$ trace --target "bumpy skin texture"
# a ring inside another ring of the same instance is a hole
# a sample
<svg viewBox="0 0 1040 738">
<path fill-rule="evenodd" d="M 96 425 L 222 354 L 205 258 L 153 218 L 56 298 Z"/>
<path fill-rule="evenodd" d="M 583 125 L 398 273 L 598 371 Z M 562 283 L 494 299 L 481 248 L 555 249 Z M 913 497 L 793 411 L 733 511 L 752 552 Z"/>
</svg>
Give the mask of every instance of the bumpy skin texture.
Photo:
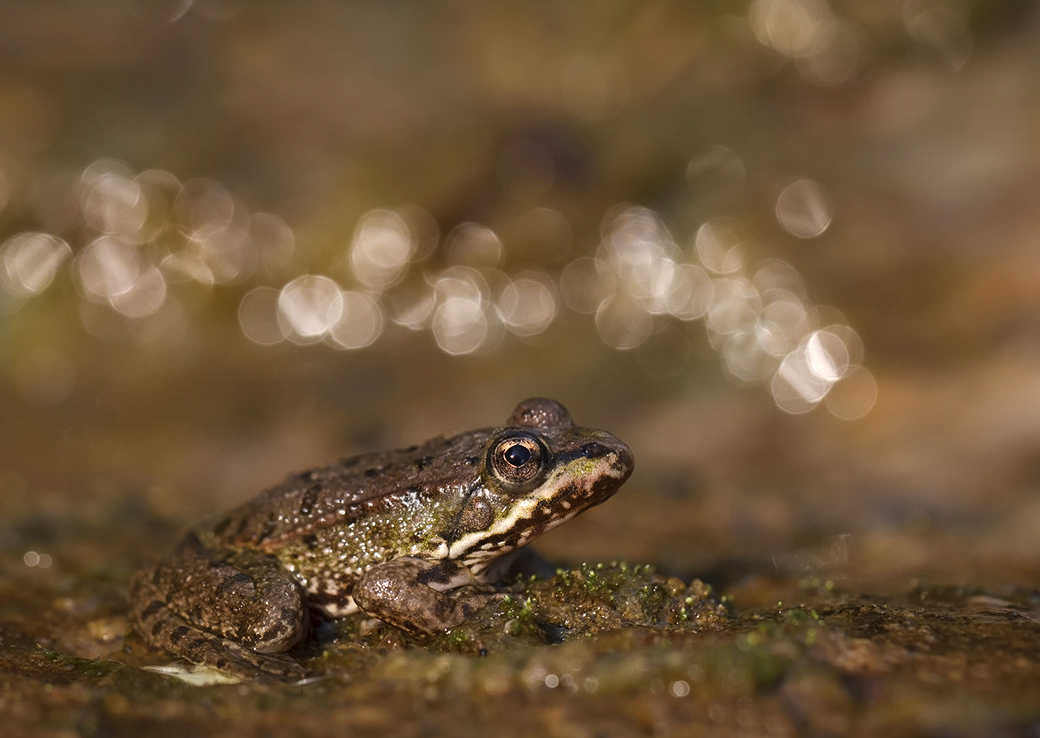
<svg viewBox="0 0 1040 738">
<path fill-rule="evenodd" d="M 171 557 L 137 574 L 131 588 L 131 617 L 146 640 L 190 660 L 238 675 L 268 674 L 288 678 L 303 677 L 303 668 L 282 653 L 305 637 L 311 608 L 335 617 L 358 610 L 414 633 L 432 633 L 461 624 L 489 597 L 488 586 L 504 574 L 504 563 L 530 540 L 612 495 L 630 475 L 633 463 L 630 449 L 607 432 L 575 427 L 567 411 L 555 401 L 536 398 L 520 403 L 504 427 L 477 430 L 391 452 L 352 457 L 328 466 L 294 475 L 234 511 L 193 528 Z"/>
</svg>

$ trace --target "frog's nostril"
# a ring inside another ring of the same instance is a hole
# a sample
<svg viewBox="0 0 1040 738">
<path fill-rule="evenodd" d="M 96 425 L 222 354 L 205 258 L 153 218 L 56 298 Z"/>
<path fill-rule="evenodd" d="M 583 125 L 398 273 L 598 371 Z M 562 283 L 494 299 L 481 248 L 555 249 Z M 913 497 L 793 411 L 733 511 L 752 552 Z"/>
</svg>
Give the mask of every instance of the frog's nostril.
<svg viewBox="0 0 1040 738">
<path fill-rule="evenodd" d="M 597 442 L 592 442 L 583 446 L 580 450 L 582 455 L 588 458 L 600 457 L 608 453 L 609 449 Z"/>
</svg>

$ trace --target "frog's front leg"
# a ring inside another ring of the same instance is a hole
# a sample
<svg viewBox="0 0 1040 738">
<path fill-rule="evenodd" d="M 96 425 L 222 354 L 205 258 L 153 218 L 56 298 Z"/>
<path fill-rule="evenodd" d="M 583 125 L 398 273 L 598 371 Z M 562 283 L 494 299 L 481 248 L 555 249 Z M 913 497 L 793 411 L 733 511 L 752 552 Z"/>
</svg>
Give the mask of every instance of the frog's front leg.
<svg viewBox="0 0 1040 738">
<path fill-rule="evenodd" d="M 487 593 L 466 592 L 452 594 L 447 591 L 463 586 L 476 584 L 468 570 L 450 561 L 433 562 L 411 557 L 402 557 L 374 567 L 364 574 L 354 587 L 352 594 L 355 603 L 365 613 L 408 631 L 426 634 L 433 634 L 459 625 L 496 595 Z"/>
<path fill-rule="evenodd" d="M 292 647 L 303 637 L 307 623 L 305 607 L 296 584 L 274 558 L 256 551 L 209 549 L 202 545 L 194 534 L 189 535 L 171 558 L 138 573 L 131 586 L 131 618 L 147 641 L 192 661 L 242 676 L 253 676 L 262 673 L 297 679 L 305 675 L 304 668 L 288 657 L 277 654 Z"/>
</svg>

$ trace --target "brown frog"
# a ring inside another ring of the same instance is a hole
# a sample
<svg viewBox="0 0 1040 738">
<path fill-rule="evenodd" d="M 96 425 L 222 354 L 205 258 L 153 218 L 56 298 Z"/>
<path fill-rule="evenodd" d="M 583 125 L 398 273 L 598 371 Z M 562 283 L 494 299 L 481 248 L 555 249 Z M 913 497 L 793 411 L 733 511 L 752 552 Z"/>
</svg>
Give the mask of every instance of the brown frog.
<svg viewBox="0 0 1040 738">
<path fill-rule="evenodd" d="M 519 404 L 503 427 L 476 430 L 390 452 L 361 455 L 292 476 L 241 507 L 191 529 L 172 556 L 136 574 L 131 591 L 131 619 L 148 642 L 192 661 L 240 676 L 270 674 L 288 678 L 303 677 L 304 669 L 284 652 L 305 637 L 311 608 L 334 618 L 359 610 L 409 632 L 430 634 L 460 625 L 494 594 L 490 585 L 502 578 L 520 549 L 538 536 L 612 496 L 633 471 L 633 457 L 628 447 L 608 432 L 575 427 L 566 408 L 550 399 L 532 398 Z"/>
</svg>

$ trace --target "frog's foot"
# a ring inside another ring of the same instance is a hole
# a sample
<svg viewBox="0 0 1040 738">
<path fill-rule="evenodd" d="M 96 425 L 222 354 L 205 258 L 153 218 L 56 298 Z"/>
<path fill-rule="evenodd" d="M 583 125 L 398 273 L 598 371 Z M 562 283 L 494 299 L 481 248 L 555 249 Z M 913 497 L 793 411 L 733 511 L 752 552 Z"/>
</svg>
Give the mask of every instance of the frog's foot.
<svg viewBox="0 0 1040 738">
<path fill-rule="evenodd" d="M 255 676 L 259 673 L 288 678 L 303 678 L 306 671 L 289 657 L 281 654 L 302 639 L 308 620 L 297 586 L 275 560 L 257 552 L 224 552 L 206 550 L 190 536 L 174 557 L 138 574 L 133 581 L 131 591 L 131 619 L 148 642 L 197 663 L 242 676 Z"/>
<path fill-rule="evenodd" d="M 469 588 L 475 584 L 469 571 L 450 562 L 432 562 L 410 557 L 402 557 L 372 568 L 354 585 L 353 600 L 363 612 L 405 630 L 425 634 L 433 634 L 460 625 L 498 594 L 475 592 Z M 447 593 L 461 587 L 468 587 L 465 593 Z"/>
</svg>

